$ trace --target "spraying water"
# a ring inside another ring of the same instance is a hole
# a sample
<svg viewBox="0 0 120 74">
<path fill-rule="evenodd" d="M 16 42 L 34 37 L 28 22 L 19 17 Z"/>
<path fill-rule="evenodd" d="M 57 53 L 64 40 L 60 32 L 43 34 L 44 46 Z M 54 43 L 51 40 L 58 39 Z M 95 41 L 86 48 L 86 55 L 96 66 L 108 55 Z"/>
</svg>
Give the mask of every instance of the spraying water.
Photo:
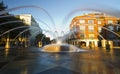
<svg viewBox="0 0 120 74">
<path fill-rule="evenodd" d="M 86 11 L 93 12 L 97 12 L 106 14 L 112 16 L 118 17 L 119 18 L 120 17 L 119 13 L 120 15 L 120 10 L 115 8 L 110 7 L 105 5 L 99 5 L 98 3 L 98 6 L 88 6 L 88 4 L 86 8 L 86 6 L 82 7 L 78 7 L 78 8 L 74 10 L 67 14 L 69 15 L 65 16 L 65 18 L 63 20 L 62 24 L 65 25 L 67 24 L 70 19 L 71 22 L 71 18 L 75 16 L 73 15 L 78 16 L 74 14 L 85 12 L 84 11 L 88 12 Z M 64 29 L 65 29 L 68 27 L 66 26 Z"/>
<path fill-rule="evenodd" d="M 13 41 L 15 41 L 17 38 L 18 37 L 25 32 L 30 30 L 33 29 L 41 30 L 41 29 L 37 27 L 31 26 L 30 28 L 26 29 L 21 32 L 15 37 Z"/>
<path fill-rule="evenodd" d="M 105 27 L 101 27 L 104 29 L 114 34 L 119 37 L 120 37 L 120 35 L 109 29 Z"/>
<path fill-rule="evenodd" d="M 17 27 L 4 32 L 4 34 L 3 32 L 0 36 L 4 36 L 3 35 L 15 30 L 22 28 L 29 28 L 29 26 L 19 26 L 21 27 Z"/>
<path fill-rule="evenodd" d="M 5 10 L 0 12 L 0 15 L 10 12 L 16 10 L 26 8 L 36 8 L 42 10 L 48 15 L 50 19 L 53 24 L 53 26 L 55 29 L 56 31 L 56 26 L 52 18 L 48 12 L 43 8 L 38 6 L 31 5 L 29 6 L 20 6 L 9 9 Z"/>
<path fill-rule="evenodd" d="M 10 25 L 10 23 L 24 23 L 21 21 L 10 21 L 2 23 L 1 22 L 0 26 L 7 24 L 5 25 Z"/>
</svg>

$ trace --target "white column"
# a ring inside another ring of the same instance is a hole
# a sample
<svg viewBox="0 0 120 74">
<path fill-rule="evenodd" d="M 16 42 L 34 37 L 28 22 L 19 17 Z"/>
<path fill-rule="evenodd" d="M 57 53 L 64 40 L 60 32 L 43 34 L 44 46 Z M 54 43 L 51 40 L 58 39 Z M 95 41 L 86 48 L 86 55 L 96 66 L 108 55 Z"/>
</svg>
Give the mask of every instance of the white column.
<svg viewBox="0 0 120 74">
<path fill-rule="evenodd" d="M 102 40 L 101 43 L 102 41 L 102 47 L 104 47 L 105 49 L 106 45 L 106 40 Z"/>
<path fill-rule="evenodd" d="M 7 38 L 5 48 L 10 48 L 10 42 L 9 38 Z"/>
<path fill-rule="evenodd" d="M 113 41 L 108 41 L 108 42 L 110 46 L 110 48 L 113 48 Z"/>
<path fill-rule="evenodd" d="M 95 41 L 95 47 L 98 47 L 98 41 Z"/>
<path fill-rule="evenodd" d="M 86 44 L 87 48 L 89 45 L 89 41 L 87 39 Z"/>
</svg>

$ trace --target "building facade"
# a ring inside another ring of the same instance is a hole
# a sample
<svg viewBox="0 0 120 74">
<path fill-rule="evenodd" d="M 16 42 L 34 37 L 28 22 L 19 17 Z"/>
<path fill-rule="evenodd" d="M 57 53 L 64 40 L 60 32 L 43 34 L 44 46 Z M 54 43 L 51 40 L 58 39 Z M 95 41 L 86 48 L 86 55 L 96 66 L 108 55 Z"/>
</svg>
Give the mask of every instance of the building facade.
<svg viewBox="0 0 120 74">
<path fill-rule="evenodd" d="M 31 27 L 30 32 L 31 36 L 28 37 L 31 37 L 30 41 L 31 39 L 30 44 L 33 45 L 40 47 L 42 46 L 50 43 L 50 38 L 45 36 L 42 32 L 43 32 L 43 31 L 39 25 L 31 14 L 21 14 L 17 16 L 18 18 L 22 20 L 25 24 Z M 32 38 L 33 38 L 33 39 L 32 40 Z M 32 43 L 34 44 L 31 44 Z"/>
<path fill-rule="evenodd" d="M 21 14 L 17 16 L 19 17 L 18 18 L 22 20 L 25 24 L 31 26 L 29 27 L 33 27 L 34 28 L 30 30 L 31 35 L 32 34 L 38 31 L 39 30 L 41 30 L 42 31 L 40 27 L 39 26 L 39 25 L 35 20 L 31 14 Z"/>
<path fill-rule="evenodd" d="M 111 31 L 109 31 L 104 29 L 103 28 L 100 34 L 105 38 L 105 40 L 109 41 L 107 42 L 112 41 L 114 47 L 115 46 L 120 46 L 120 33 L 119 35 L 120 29 L 120 25 L 118 24 L 116 25 L 110 24 L 103 26 Z"/>
<path fill-rule="evenodd" d="M 30 34 L 29 36 L 22 34 L 23 35 L 19 37 L 19 41 L 22 42 L 26 43 L 28 47 L 28 43 L 30 45 L 33 45 L 34 43 L 35 46 L 36 42 L 32 42 L 32 41 L 36 41 L 36 35 L 41 34 L 42 34 L 42 30 L 39 26 L 39 25 L 31 14 L 20 14 L 16 16 L 18 18 L 24 22 L 22 23 L 25 23 L 28 27 L 29 25 L 30 30 L 29 28 Z M 38 42 L 38 41 L 37 40 L 37 42 Z M 32 44 L 32 43 L 33 43 L 33 44 Z"/>
<path fill-rule="evenodd" d="M 75 30 L 76 31 L 75 36 L 76 34 L 76 38 L 72 40 L 71 39 L 72 44 L 77 44 L 83 46 L 88 46 L 92 45 L 92 47 L 97 47 L 98 45 L 98 37 L 101 37 L 103 39 L 104 39 L 103 36 L 101 36 L 100 31 L 101 33 L 101 31 L 104 27 L 102 26 L 109 24 L 113 24 L 115 25 L 119 19 L 120 18 L 118 18 L 111 16 L 106 15 L 102 13 L 88 13 L 90 14 L 85 14 L 80 16 L 76 16 L 75 19 L 74 17 L 70 25 L 70 29 L 71 31 Z"/>
</svg>

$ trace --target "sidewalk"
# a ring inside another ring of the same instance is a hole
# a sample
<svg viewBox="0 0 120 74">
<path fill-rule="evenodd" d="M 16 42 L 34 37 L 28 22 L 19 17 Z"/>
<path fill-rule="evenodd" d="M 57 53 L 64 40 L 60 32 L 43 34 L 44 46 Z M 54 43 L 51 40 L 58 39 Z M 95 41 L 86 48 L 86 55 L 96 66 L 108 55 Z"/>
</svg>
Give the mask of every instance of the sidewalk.
<svg viewBox="0 0 120 74">
<path fill-rule="evenodd" d="M 1 55 L 0 56 L 0 62 L 1 60 L 0 67 L 0 74 L 105 74 L 103 73 L 112 74 L 116 74 L 120 73 L 120 60 L 119 58 L 120 54 L 120 50 L 114 50 L 114 49 L 112 50 L 117 52 L 112 53 L 105 51 L 102 50 L 102 48 L 95 48 L 95 50 L 99 50 L 100 51 L 96 51 L 89 49 L 87 49 L 91 51 L 87 52 L 78 52 L 74 53 L 66 52 L 65 54 L 53 53 L 44 52 L 40 51 L 42 49 L 40 48 L 31 47 L 29 48 L 22 48 L 10 49 L 8 53 Z M 0 53 L 5 53 L 5 51 L 0 51 Z"/>
</svg>

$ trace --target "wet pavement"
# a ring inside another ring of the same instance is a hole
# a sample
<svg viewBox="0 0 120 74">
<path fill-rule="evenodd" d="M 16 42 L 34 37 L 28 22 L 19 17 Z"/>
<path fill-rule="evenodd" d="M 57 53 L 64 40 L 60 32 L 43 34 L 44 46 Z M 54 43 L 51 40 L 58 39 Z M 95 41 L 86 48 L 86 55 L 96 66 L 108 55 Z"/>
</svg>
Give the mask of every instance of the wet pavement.
<svg viewBox="0 0 120 74">
<path fill-rule="evenodd" d="M 84 50 L 88 50 L 88 52 L 74 52 L 66 53 L 68 52 L 62 53 L 51 53 L 39 51 L 42 49 L 40 48 L 30 47 L 32 48 L 17 48 L 7 49 L 1 48 L 0 51 L 0 74 L 120 74 L 120 49 L 113 49 L 109 50 L 98 48 L 90 49 L 86 49 Z"/>
</svg>

